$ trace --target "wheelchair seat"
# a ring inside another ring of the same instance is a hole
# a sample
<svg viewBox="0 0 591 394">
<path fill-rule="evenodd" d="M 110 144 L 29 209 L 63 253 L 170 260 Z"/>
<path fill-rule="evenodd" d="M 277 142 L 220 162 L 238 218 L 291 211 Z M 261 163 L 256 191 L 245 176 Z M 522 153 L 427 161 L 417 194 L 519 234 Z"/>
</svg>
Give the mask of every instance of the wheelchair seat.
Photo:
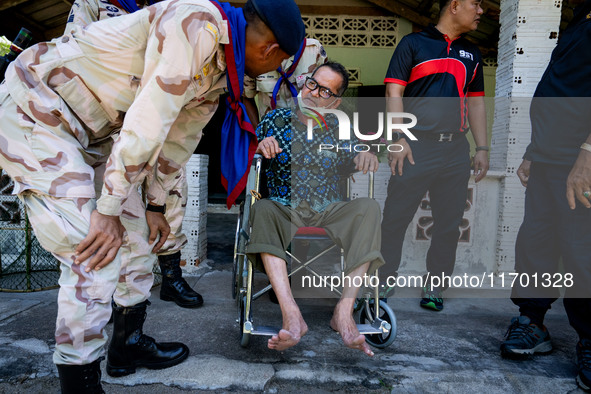
<svg viewBox="0 0 591 394">
<path fill-rule="evenodd" d="M 320 240 L 329 239 L 328 235 L 325 229 L 320 227 L 300 227 L 294 237 L 294 239 L 309 240 Z"/>
</svg>

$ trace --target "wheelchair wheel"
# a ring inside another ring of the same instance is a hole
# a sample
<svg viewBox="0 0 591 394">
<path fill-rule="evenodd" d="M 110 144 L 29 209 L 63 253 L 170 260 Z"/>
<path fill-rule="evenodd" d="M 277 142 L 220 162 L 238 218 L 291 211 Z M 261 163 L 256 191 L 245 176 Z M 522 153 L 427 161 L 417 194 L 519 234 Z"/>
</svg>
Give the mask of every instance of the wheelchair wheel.
<svg viewBox="0 0 591 394">
<path fill-rule="evenodd" d="M 246 316 L 247 301 L 247 297 L 248 296 L 244 295 L 240 297 L 240 317 L 239 321 L 240 337 L 240 344 L 242 347 L 246 347 L 249 345 L 251 334 L 244 332 L 244 325 L 246 322 L 245 316 Z"/>
<path fill-rule="evenodd" d="M 241 275 L 239 267 L 242 263 L 239 255 L 240 237 L 240 233 L 242 222 L 243 206 L 243 202 L 240 206 L 240 213 L 237 220 L 236 230 L 235 235 L 234 252 L 232 272 L 232 298 L 235 299 L 239 291 L 240 283 L 240 279 L 239 275 Z"/>
<path fill-rule="evenodd" d="M 386 334 L 376 334 L 366 335 L 366 342 L 374 347 L 382 349 L 387 347 L 392 344 L 395 339 L 397 328 L 395 315 L 391 308 L 384 302 L 379 302 L 379 318 L 387 322 L 391 325 L 390 331 Z M 368 302 L 370 303 L 364 302 L 359 313 L 359 324 L 370 324 L 374 321 L 375 313 L 375 302 L 373 299 Z"/>
</svg>

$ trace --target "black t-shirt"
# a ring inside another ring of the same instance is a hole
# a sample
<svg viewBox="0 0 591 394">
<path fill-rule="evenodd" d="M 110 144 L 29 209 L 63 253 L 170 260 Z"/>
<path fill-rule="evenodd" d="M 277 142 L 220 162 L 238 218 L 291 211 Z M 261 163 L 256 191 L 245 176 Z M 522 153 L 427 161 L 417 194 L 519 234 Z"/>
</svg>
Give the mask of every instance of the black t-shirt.
<svg viewBox="0 0 591 394">
<path fill-rule="evenodd" d="M 528 160 L 553 164 L 573 165 L 579 154 L 580 146 L 591 134 L 591 0 L 587 0 L 582 6 L 575 10 L 575 16 L 567 28 L 563 31 L 551 56 L 550 62 L 537 87 L 530 108 L 530 115 L 532 127 L 532 138 L 524 156 Z"/>
<path fill-rule="evenodd" d="M 404 111 L 412 113 L 418 117 L 418 123 L 412 131 L 449 132 L 465 132 L 467 128 L 466 98 L 470 96 L 484 96 L 484 85 L 482 59 L 479 49 L 463 37 L 451 40 L 431 25 L 423 31 L 407 35 L 398 44 L 391 60 L 384 82 L 405 85 L 404 98 Z"/>
</svg>

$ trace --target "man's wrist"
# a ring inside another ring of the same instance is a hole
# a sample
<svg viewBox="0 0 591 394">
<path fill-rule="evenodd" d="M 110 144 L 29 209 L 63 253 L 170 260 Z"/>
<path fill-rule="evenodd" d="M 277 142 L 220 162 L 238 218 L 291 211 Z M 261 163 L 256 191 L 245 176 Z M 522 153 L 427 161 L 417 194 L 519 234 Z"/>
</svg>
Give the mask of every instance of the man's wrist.
<svg viewBox="0 0 591 394">
<path fill-rule="evenodd" d="M 477 146 L 475 149 L 476 152 L 483 151 L 487 151 L 487 153 L 490 149 L 489 146 L 485 145 L 481 145 L 483 146 Z"/>
<path fill-rule="evenodd" d="M 148 203 L 146 207 L 146 211 L 154 212 L 159 213 L 165 214 L 166 210 L 166 206 L 165 204 L 160 206 L 159 205 L 155 205 Z"/>
<path fill-rule="evenodd" d="M 401 132 L 395 132 L 393 133 L 392 134 L 392 142 L 397 142 L 405 138 L 405 134 Z"/>
<path fill-rule="evenodd" d="M 123 210 L 122 205 L 122 199 L 118 197 L 104 193 L 97 201 L 97 205 L 96 210 L 103 215 L 110 216 L 120 216 Z"/>
</svg>

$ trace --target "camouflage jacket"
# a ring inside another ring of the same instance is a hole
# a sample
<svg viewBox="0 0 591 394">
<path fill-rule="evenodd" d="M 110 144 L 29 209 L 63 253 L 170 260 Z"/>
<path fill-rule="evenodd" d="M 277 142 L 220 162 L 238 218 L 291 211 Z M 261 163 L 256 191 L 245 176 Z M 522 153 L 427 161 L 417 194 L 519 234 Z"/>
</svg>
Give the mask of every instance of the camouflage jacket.
<svg viewBox="0 0 591 394">
<path fill-rule="evenodd" d="M 296 88 L 298 92 L 302 89 L 306 76 L 310 76 L 317 67 L 326 62 L 327 54 L 319 40 L 307 38 L 305 48 L 301 58 L 294 72 L 289 80 Z M 260 119 L 271 110 L 271 99 L 273 91 L 280 76 L 278 71 L 274 71 L 260 75 L 254 81 L 245 77 L 245 96 L 251 98 L 256 96 Z M 291 92 L 288 86 L 284 82 L 279 91 L 277 97 L 277 108 L 283 108 L 293 107 L 294 104 Z M 290 67 L 295 58 L 291 57 L 282 63 L 281 68 L 285 70 Z"/>
<path fill-rule="evenodd" d="M 66 129 L 88 155 L 101 150 L 95 148 L 120 131 L 113 145 L 106 167 L 102 194 L 97 203 L 98 212 L 109 215 L 121 215 L 121 207 L 132 185 L 156 169 L 156 176 L 148 191 L 148 200 L 154 204 L 163 205 L 181 167 L 187 162 L 197 145 L 203 128 L 217 108 L 218 97 L 226 86 L 223 45 L 229 42 L 228 29 L 218 10 L 208 0 L 172 0 L 155 5 L 125 16 L 103 20 L 85 27 L 74 26 L 62 37 L 28 48 L 12 63 L 7 72 L 7 88 L 19 107 L 39 124 L 48 129 Z M 94 197 L 93 173 L 85 184 L 79 181 L 88 177 L 75 176 L 77 168 L 69 168 L 67 160 L 55 167 L 51 177 L 44 173 L 45 179 L 36 180 L 36 189 L 60 197 Z M 49 189 L 57 181 L 61 187 Z M 42 156 L 43 147 L 38 147 Z"/>
</svg>

